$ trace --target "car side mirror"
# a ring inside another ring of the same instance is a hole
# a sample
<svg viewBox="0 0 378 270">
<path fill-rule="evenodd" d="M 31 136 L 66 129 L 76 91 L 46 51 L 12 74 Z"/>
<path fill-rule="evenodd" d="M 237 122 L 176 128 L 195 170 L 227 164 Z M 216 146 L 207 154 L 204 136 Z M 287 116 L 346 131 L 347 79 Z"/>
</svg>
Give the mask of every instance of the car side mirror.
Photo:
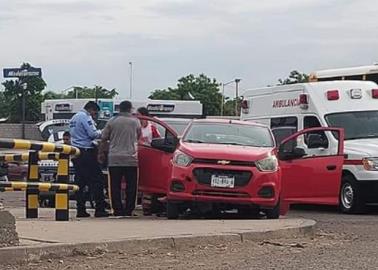
<svg viewBox="0 0 378 270">
<path fill-rule="evenodd" d="M 165 152 L 172 153 L 175 151 L 177 146 L 178 142 L 177 138 L 154 138 L 151 143 L 151 147 Z"/>
<path fill-rule="evenodd" d="M 326 140 L 323 139 L 322 135 L 314 133 L 308 135 L 308 140 L 307 144 L 308 148 L 314 149 L 315 148 L 328 148 L 328 144 Z"/>
<path fill-rule="evenodd" d="M 290 151 L 284 150 L 284 149 L 281 144 L 279 149 L 278 156 L 280 160 L 289 160 L 301 158 L 306 155 L 306 153 L 304 149 L 299 147 L 296 147 Z"/>
</svg>

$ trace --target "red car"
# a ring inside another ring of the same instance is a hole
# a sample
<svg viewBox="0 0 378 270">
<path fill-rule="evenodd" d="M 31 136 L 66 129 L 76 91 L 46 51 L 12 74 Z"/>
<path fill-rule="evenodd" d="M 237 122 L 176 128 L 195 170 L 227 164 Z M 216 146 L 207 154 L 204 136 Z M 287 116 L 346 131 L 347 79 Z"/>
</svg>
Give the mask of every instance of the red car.
<svg viewBox="0 0 378 270">
<path fill-rule="evenodd" d="M 277 150 L 271 131 L 265 126 L 249 122 L 229 120 L 194 120 L 186 130 L 181 140 L 178 140 L 177 134 L 170 127 L 155 119 L 151 120 L 165 128 L 164 138 L 154 139 L 151 146 L 139 145 L 138 152 L 140 167 L 140 174 L 139 185 L 141 191 L 158 196 L 166 196 L 168 218 L 175 218 L 188 209 L 196 209 L 205 212 L 212 212 L 218 210 L 236 209 L 249 212 L 263 211 L 268 218 L 278 218 L 280 214 L 286 214 L 290 203 L 316 203 L 333 204 L 337 203 L 343 162 L 343 130 L 335 128 L 319 128 L 304 130 L 284 139 Z M 328 149 L 329 145 L 324 143 L 319 132 L 339 138 L 340 143 L 338 149 Z M 308 149 L 297 148 L 297 141 L 303 139 L 307 140 Z"/>
</svg>

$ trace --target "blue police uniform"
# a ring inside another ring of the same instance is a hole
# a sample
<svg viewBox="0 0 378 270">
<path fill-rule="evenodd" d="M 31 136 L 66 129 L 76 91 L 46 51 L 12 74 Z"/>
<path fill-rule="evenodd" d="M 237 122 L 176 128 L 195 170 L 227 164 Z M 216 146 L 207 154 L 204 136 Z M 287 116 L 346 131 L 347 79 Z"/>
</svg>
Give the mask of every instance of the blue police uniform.
<svg viewBox="0 0 378 270">
<path fill-rule="evenodd" d="M 95 216 L 104 216 L 105 211 L 104 190 L 104 180 L 102 171 L 97 160 L 97 152 L 93 143 L 94 140 L 101 137 L 101 131 L 97 130 L 94 122 L 90 114 L 85 110 L 81 110 L 72 117 L 70 124 L 71 144 L 80 149 L 81 153 L 80 156 L 72 160 L 75 168 L 75 180 L 80 189 L 76 194 L 77 202 L 77 213 L 78 217 L 84 217 L 89 216 L 86 212 L 86 205 L 85 207 L 86 199 L 84 193 L 85 187 L 88 186 L 91 194 L 93 195 L 96 205 L 96 209 Z"/>
</svg>

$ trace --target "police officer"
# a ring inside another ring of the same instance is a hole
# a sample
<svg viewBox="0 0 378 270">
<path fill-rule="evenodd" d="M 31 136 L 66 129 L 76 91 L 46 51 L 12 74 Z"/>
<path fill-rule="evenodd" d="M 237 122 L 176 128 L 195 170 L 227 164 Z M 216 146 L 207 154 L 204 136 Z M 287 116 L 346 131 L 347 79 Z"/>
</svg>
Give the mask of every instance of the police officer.
<svg viewBox="0 0 378 270">
<path fill-rule="evenodd" d="M 81 218 L 91 216 L 87 213 L 85 204 L 86 200 L 84 194 L 85 186 L 88 186 L 91 193 L 95 201 L 95 217 L 106 217 L 109 215 L 105 210 L 104 189 L 103 174 L 97 160 L 97 152 L 93 143 L 94 140 L 101 137 L 101 131 L 96 129 L 93 118 L 94 119 L 100 109 L 96 102 L 90 101 L 84 106 L 84 109 L 75 114 L 70 121 L 71 144 L 81 150 L 80 156 L 72 160 L 74 165 L 76 182 L 80 189 L 76 194 L 77 202 L 77 217 Z"/>
</svg>

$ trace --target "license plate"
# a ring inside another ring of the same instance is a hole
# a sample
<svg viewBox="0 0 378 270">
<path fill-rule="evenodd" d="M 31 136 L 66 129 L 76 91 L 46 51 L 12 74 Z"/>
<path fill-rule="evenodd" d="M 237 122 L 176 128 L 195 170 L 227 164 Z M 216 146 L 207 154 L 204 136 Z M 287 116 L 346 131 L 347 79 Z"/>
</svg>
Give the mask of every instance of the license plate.
<svg viewBox="0 0 378 270">
<path fill-rule="evenodd" d="M 230 188 L 234 188 L 234 184 L 235 180 L 234 177 L 224 176 L 212 175 L 211 180 L 211 186 L 214 187 Z"/>
<path fill-rule="evenodd" d="M 54 175 L 52 174 L 41 174 L 41 181 L 46 182 L 50 182 L 54 180 Z"/>
</svg>

